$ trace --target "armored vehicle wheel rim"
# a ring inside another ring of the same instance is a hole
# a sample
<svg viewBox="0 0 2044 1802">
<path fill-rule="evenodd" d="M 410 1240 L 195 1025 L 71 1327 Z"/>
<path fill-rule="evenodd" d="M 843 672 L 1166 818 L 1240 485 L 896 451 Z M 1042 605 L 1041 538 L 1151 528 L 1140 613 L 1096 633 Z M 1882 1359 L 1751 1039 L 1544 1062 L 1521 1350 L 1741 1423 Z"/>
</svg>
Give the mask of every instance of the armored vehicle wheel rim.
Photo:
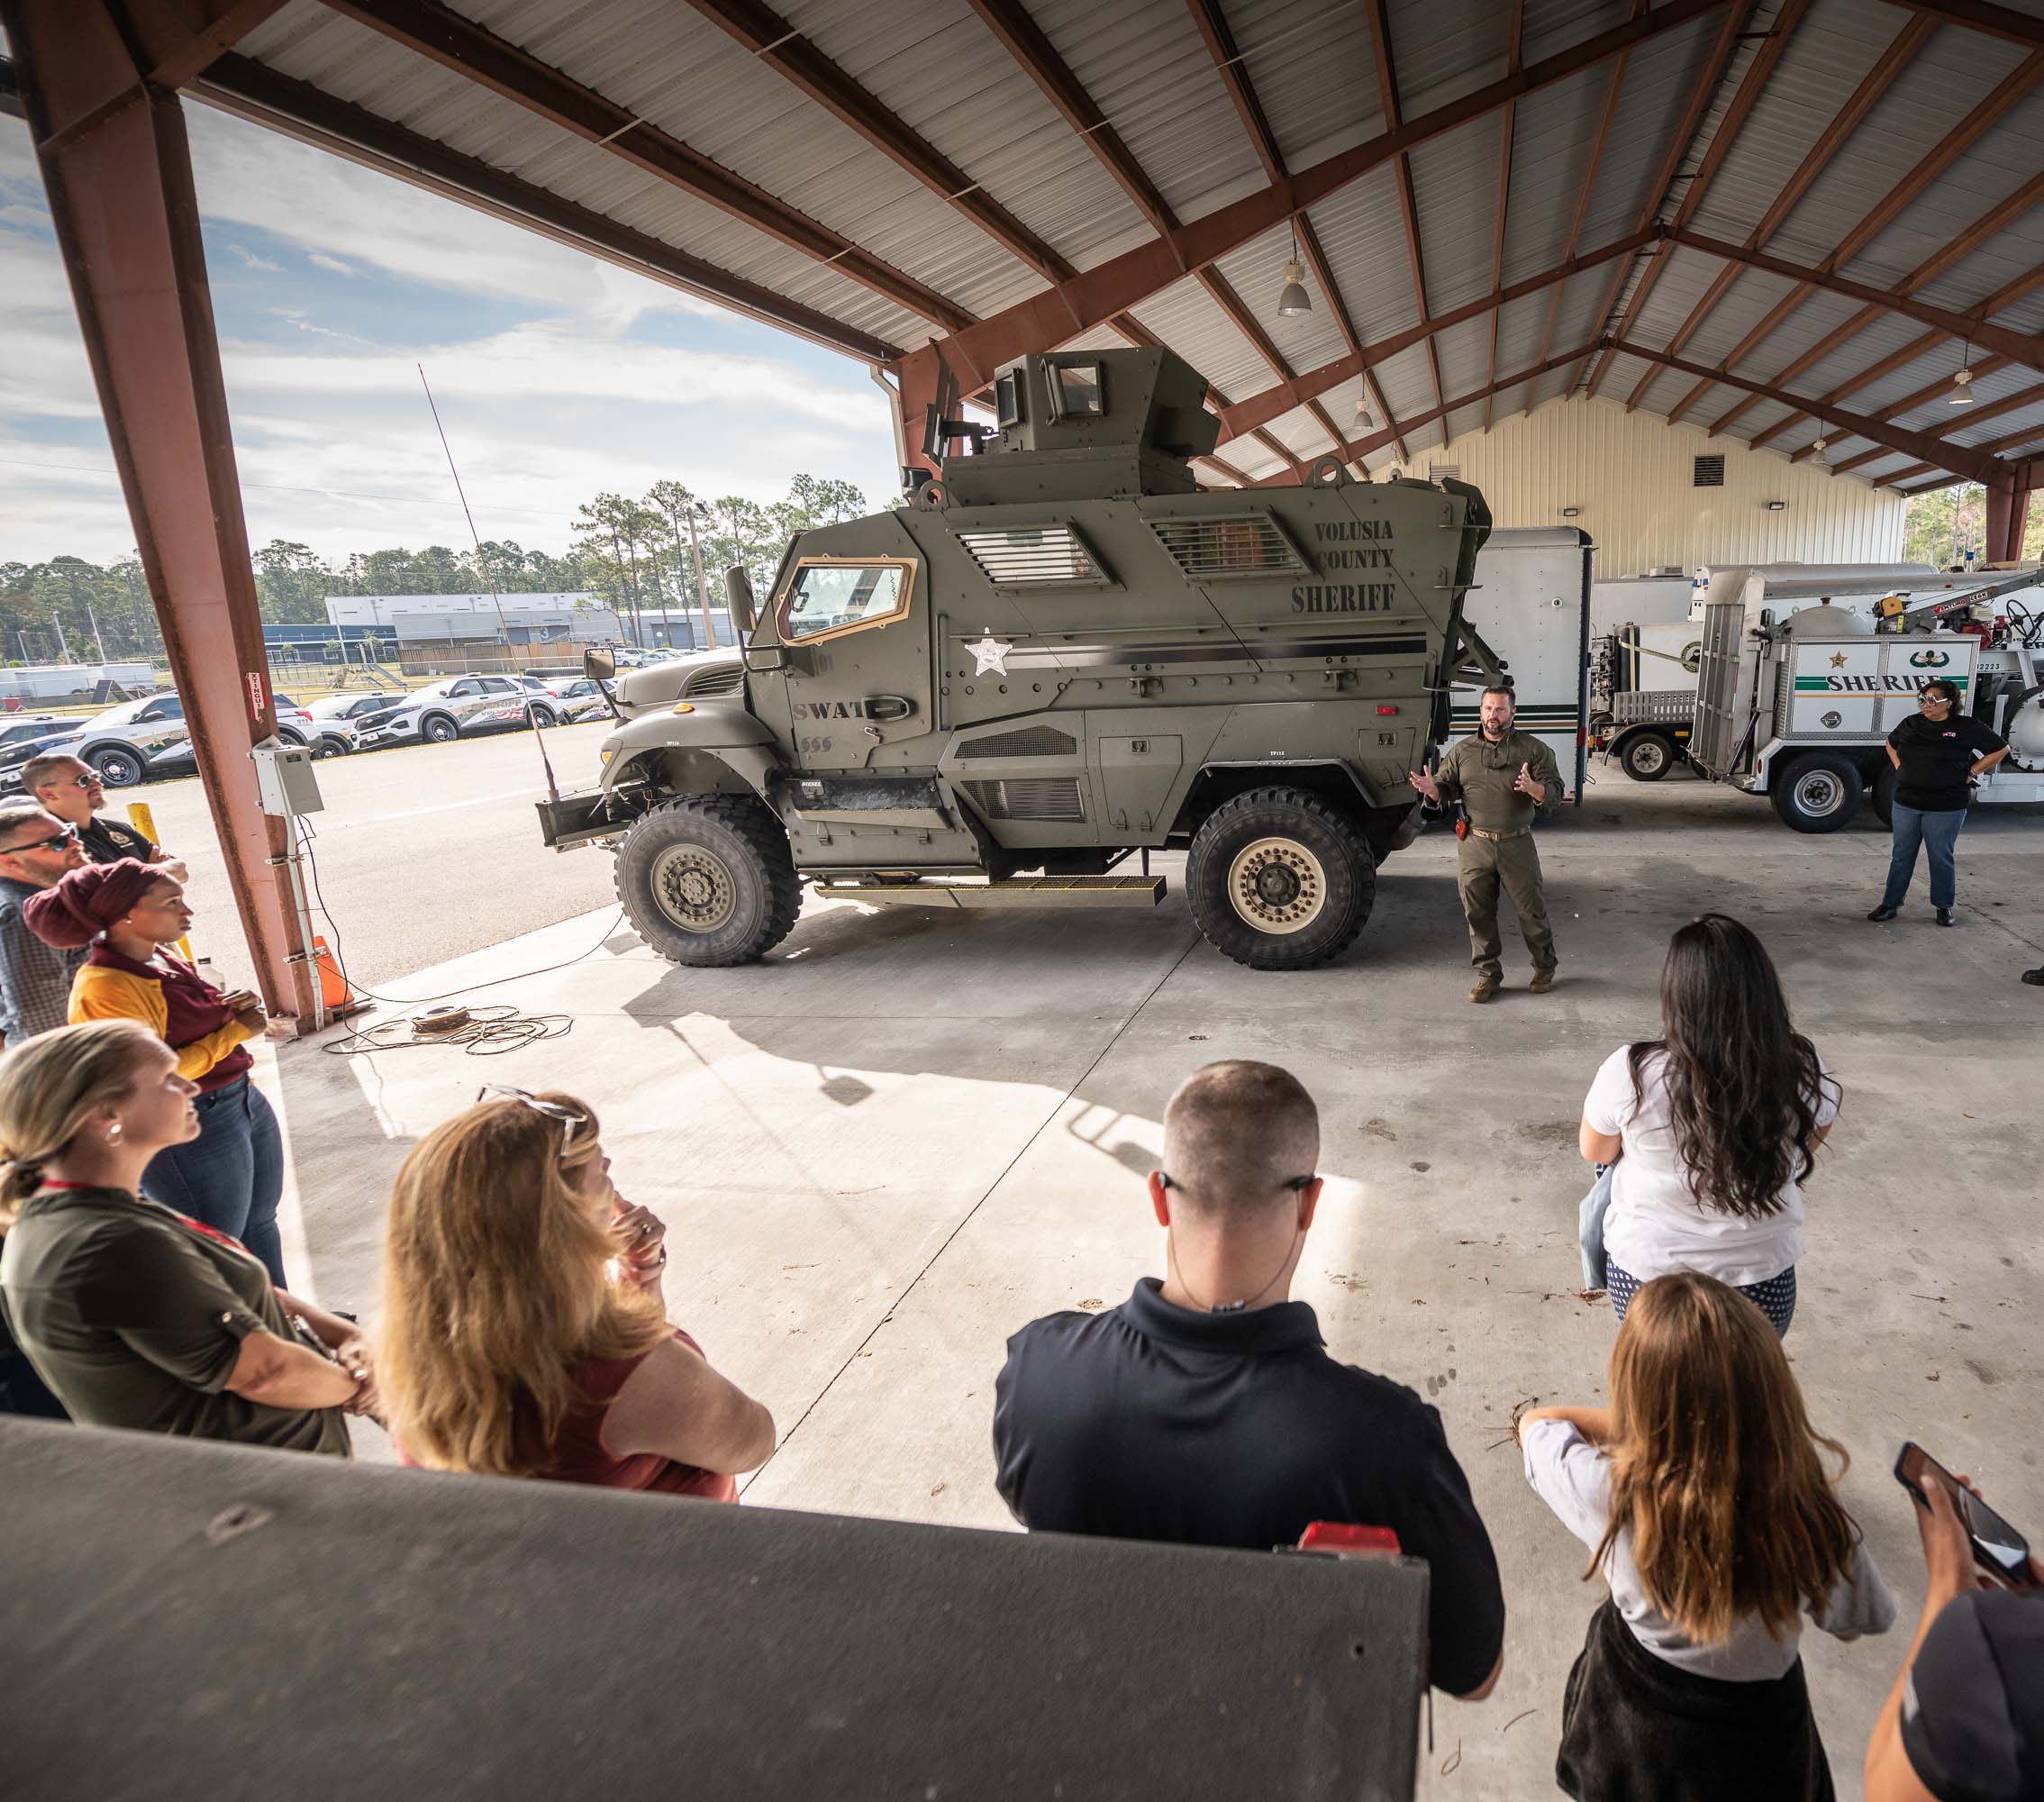
<svg viewBox="0 0 2044 1802">
<path fill-rule="evenodd" d="M 738 905 L 738 886 L 729 865 L 704 846 L 686 843 L 668 849 L 657 859 L 650 875 L 650 889 L 664 915 L 677 926 L 686 932 L 706 934 L 719 931 L 731 920 Z"/>
<path fill-rule="evenodd" d="M 1289 935 L 1313 924 L 1327 904 L 1328 886 L 1324 869 L 1311 851 L 1292 839 L 1270 837 L 1251 842 L 1238 852 L 1230 865 L 1227 893 L 1238 916 L 1257 931 L 1274 935 Z"/>
<path fill-rule="evenodd" d="M 1846 794 L 1844 784 L 1835 773 L 1827 769 L 1819 768 L 1803 771 L 1794 779 L 1794 798 L 1798 807 L 1811 818 L 1824 818 L 1836 812 L 1845 803 Z"/>
</svg>

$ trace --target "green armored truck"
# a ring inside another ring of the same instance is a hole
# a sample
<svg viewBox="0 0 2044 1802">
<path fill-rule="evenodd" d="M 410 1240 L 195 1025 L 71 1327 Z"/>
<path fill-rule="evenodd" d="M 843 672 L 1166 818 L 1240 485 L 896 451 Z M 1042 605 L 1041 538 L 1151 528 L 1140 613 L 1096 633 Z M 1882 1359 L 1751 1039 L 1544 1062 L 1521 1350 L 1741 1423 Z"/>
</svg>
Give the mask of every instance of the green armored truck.
<svg viewBox="0 0 2044 1802">
<path fill-rule="evenodd" d="M 1216 446 L 1203 378 L 1175 354 L 1151 349 L 1031 355 L 997 377 L 997 427 L 930 418 L 929 446 L 965 445 L 895 510 L 801 533 L 786 547 L 766 605 L 757 608 L 741 571 L 726 578 L 743 660 L 639 669 L 607 689 L 622 724 L 604 743 L 601 788 L 540 805 L 547 843 L 613 845 L 620 900 L 646 942 L 678 963 L 723 966 L 759 958 L 792 929 L 803 886 L 868 902 L 948 906 L 1155 906 L 1165 887 L 1148 869 L 1150 850 L 1183 847 L 1193 916 L 1217 950 L 1258 969 L 1310 968 L 1340 955 L 1368 919 L 1378 862 L 1417 835 L 1420 806 L 1407 775 L 1447 738 L 1450 680 L 1501 680 L 1499 664 L 1462 615 L 1489 514 L 1477 491 L 1457 482 L 1355 483 L 1331 457 L 1299 487 L 1202 492 L 1187 461 Z M 593 651 L 591 674 L 616 674 Z"/>
</svg>

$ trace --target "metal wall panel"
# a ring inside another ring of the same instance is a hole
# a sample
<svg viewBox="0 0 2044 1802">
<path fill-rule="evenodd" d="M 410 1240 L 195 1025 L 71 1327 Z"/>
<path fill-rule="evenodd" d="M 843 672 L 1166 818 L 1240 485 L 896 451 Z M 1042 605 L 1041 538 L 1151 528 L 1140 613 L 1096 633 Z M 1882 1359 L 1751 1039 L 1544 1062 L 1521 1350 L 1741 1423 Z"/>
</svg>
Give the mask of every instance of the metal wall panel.
<svg viewBox="0 0 2044 1802">
<path fill-rule="evenodd" d="M 1434 316 L 1490 292 L 1498 198 L 1501 113 L 1477 121 L 1417 148 L 1410 159 L 1430 314 Z"/>
<path fill-rule="evenodd" d="M 1694 430 L 1676 427 L 1611 402 L 1577 399 L 1556 403 L 1498 423 L 1487 433 L 1467 432 L 1444 447 L 1415 459 L 1413 473 L 1424 475 L 1434 464 L 1450 463 L 1483 491 L 1499 526 L 1578 525 L 1597 543 L 1597 573 L 1605 578 L 1673 566 L 1691 570 L 1702 564 L 1795 560 L 1812 562 L 1894 560 L 1900 554 L 1903 502 L 1849 476 L 1841 478 Z M 1712 490 L 1693 487 L 1694 457 L 1722 453 L 1726 484 Z M 1784 512 L 1768 512 L 1763 503 L 1775 498 L 1788 503 Z M 1564 505 L 1583 510 L 1572 522 L 1560 519 Z"/>
</svg>

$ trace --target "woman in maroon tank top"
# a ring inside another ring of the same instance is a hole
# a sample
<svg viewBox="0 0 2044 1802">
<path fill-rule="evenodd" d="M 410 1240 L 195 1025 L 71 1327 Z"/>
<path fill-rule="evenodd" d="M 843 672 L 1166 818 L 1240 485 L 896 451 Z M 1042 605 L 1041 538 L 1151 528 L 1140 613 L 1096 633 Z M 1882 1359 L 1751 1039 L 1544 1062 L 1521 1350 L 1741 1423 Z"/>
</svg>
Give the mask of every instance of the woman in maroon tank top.
<svg viewBox="0 0 2044 1802">
<path fill-rule="evenodd" d="M 539 1478 L 735 1501 L 735 1475 L 759 1466 L 775 1446 L 772 1415 L 710 1366 L 694 1340 L 666 1320 L 664 1226 L 645 1209 L 625 1204 L 613 1187 L 592 1111 L 572 1097 L 491 1086 L 470 1109 L 422 1139 L 398 1173 L 388 1219 L 377 1383 L 405 1461 L 437 1469 Z"/>
</svg>

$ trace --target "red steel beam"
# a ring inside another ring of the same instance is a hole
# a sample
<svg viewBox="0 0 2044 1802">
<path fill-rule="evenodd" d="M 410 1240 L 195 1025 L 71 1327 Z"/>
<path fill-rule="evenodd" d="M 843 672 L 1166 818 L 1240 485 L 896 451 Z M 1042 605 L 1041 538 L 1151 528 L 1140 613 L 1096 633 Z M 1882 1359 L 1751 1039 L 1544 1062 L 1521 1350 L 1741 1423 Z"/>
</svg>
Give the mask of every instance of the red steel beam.
<svg viewBox="0 0 2044 1802">
<path fill-rule="evenodd" d="M 2043 384 L 1990 403 L 1979 403 L 1962 410 L 1954 410 L 1950 423 L 1956 429 L 1965 429 L 2028 405 L 2044 394 Z M 1875 417 L 1884 423 L 1904 415 L 1950 393 L 1949 378 L 1941 378 L 1881 408 Z M 1992 373 L 2009 366 L 2003 359 L 1990 359 L 1974 367 L 1975 376 Z M 1790 461 L 1799 461 L 1810 454 L 1808 446 L 1792 454 Z"/>
<path fill-rule="evenodd" d="M 2044 200 L 2044 173 L 2040 173 L 1966 227 L 1933 256 L 1919 265 L 1894 287 L 1893 293 L 1906 296 L 1938 279 L 1982 244 Z M 1787 383 L 1813 367 L 1885 314 L 1885 307 L 1867 305 L 1775 374 L 1776 383 Z M 1722 432 L 1758 403 L 1749 396 L 1708 427 L 1712 436 Z M 1782 428 L 1771 426 L 1747 441 L 1755 448 Z M 1739 359 L 1734 355 L 1724 359 L 1728 367 Z M 1976 308 L 1967 310 L 1969 321 L 1980 311 Z M 2044 270 L 2038 271 L 2039 279 L 2044 282 Z"/>
<path fill-rule="evenodd" d="M 1797 165 L 1740 249 L 1751 253 L 1762 248 L 1937 28 L 1936 22 L 1919 14 L 1910 16 Z M 1739 260 L 1729 257 L 1725 267 L 1666 345 L 1670 353 L 1679 353 L 1700 328 L 1719 300 L 1735 284 L 1742 271 Z M 1627 400 L 1628 412 L 1635 408 L 1662 371 L 1649 369 Z M 1678 419 L 1698 390 L 1667 416 L 1671 423 Z M 1738 360 L 1737 355 L 1724 359 L 1728 365 Z M 1678 231 L 1675 241 L 1686 241 Z"/>
<path fill-rule="evenodd" d="M 1503 287 L 1503 262 L 1510 200 L 1511 173 L 1515 150 L 1516 102 L 1508 102 L 1503 110 L 1500 124 L 1500 159 L 1497 181 L 1498 197 L 1494 234 L 1493 291 Z M 1515 72 L 1522 64 L 1524 0 L 1513 0 L 1507 34 L 1507 73 Z M 1485 384 L 1494 382 L 1501 313 L 1494 311 L 1490 316 Z M 1485 398 L 1483 430 L 1487 433 L 1493 424 L 1494 396 Z M 1622 79 L 1626 59 L 1622 52 L 1616 61 L 1613 86 Z M 1564 258 L 1573 253 L 1573 245 L 1564 251 Z"/>
<path fill-rule="evenodd" d="M 101 106 L 109 82 L 137 88 L 141 74 L 106 0 L 0 0 L 58 239 L 151 598 L 156 607 L 234 899 L 265 1005 L 277 1017 L 312 1024 L 318 1006 L 316 980 L 281 860 L 294 851 L 284 823 L 262 813 L 250 748 L 275 736 L 277 724 L 214 329 L 184 120 L 176 96 L 151 88 L 107 111 Z"/>
<path fill-rule="evenodd" d="M 1408 429 L 1445 418 L 1454 412 L 1484 401 L 1491 393 L 1503 391 L 1537 379 L 1543 375 L 1595 351 L 1598 344 L 1593 343 L 1550 358 L 1546 363 L 1516 371 L 1485 387 L 1445 402 L 1429 412 L 1412 415 L 1404 423 Z M 1345 462 L 1358 462 L 1391 441 L 1389 431 L 1381 430 L 1345 443 L 1340 453 Z M 1252 485 L 1265 487 L 1287 485 L 1286 478 L 1275 476 L 1254 479 Z"/>
<path fill-rule="evenodd" d="M 1945 21 L 2031 48 L 2044 48 L 2044 19 L 1982 0 L 1899 0 L 1920 12 L 1930 14 Z"/>
<path fill-rule="evenodd" d="M 1653 239 L 1652 232 L 1641 232 L 1588 253 L 1558 268 L 1527 278 L 1387 337 L 1367 348 L 1302 374 L 1297 378 L 1222 407 L 1223 438 L 1237 435 L 1276 417 L 1438 333 L 1567 279 L 1585 269 L 1629 254 Z"/>
<path fill-rule="evenodd" d="M 127 0 L 121 9 L 136 59 L 150 85 L 173 89 L 185 85 L 283 7 L 283 0 Z"/>
<path fill-rule="evenodd" d="M 1695 171 L 1671 223 L 1678 230 L 1685 226 L 1700 206 L 1711 184 L 1807 11 L 1811 0 L 1785 0 L 1766 41 L 1747 69 Z M 1620 321 L 1611 334 L 1613 341 L 1624 338 L 1640 316 L 1672 253 L 1664 243 L 1641 273 Z M 1585 392 L 1594 398 L 1610 367 L 1614 352 L 1608 347 L 1593 372 Z"/>
<path fill-rule="evenodd" d="M 687 0 L 695 11 L 786 78 L 1049 282 L 1063 283 L 1074 274 L 1071 266 L 1040 237 L 992 198 L 982 187 L 851 77 L 777 13 L 756 0 Z"/>
<path fill-rule="evenodd" d="M 1393 162 L 1417 309 L 1422 319 L 1430 314 L 1424 264 L 1409 154 L 1401 150 Z M 1393 69 L 1388 14 L 1385 0 L 1370 0 L 1369 20 L 1381 107 L 1387 125 L 1395 131 L 1402 123 L 1397 85 Z M 1445 401 L 1436 341 L 1431 335 L 1426 341 L 1426 352 L 1438 407 Z M 1447 428 L 1444 422 L 1441 429 L 1445 440 Z"/>
<path fill-rule="evenodd" d="M 1113 258 L 1043 294 L 1019 303 L 927 349 L 953 364 L 966 385 L 976 387 L 988 372 L 1022 355 L 1067 341 L 1169 286 L 1189 269 L 1211 262 L 1339 192 L 1390 159 L 1624 50 L 1725 7 L 1728 0 L 1667 0 L 1636 20 L 1628 21 L 1364 141 L 1190 223 L 1163 238 Z"/>
<path fill-rule="evenodd" d="M 763 232 L 788 248 L 842 272 L 847 278 L 947 331 L 960 331 L 975 323 L 969 312 L 831 229 L 559 70 L 435 0 L 328 0 L 332 9 Z"/>
<path fill-rule="evenodd" d="M 1924 433 L 1911 431 L 1854 414 L 1831 410 L 1824 414 L 1826 423 L 1839 428 L 1837 435 L 1855 435 L 1915 456 L 1938 460 L 1943 468 L 1979 472 L 1975 478 L 1983 478 L 1994 460 Z M 1726 372 L 1712 370 L 1659 350 L 1620 341 L 1612 347 L 1620 353 L 1656 362 L 1693 378 L 1707 377 L 1792 406 L 1807 405 L 1803 398 L 1764 383 Z"/>
<path fill-rule="evenodd" d="M 1668 201 L 1714 95 L 1722 83 L 1749 9 L 1743 5 L 1730 5 L 1682 118 L 1670 138 L 1665 156 L 1636 223 L 1635 231 L 1647 232 L 1652 229 Z M 1600 300 L 1591 323 L 1595 332 L 1603 332 L 1630 272 L 1627 265 L 1615 270 Z M 1567 387 L 1571 394 L 1583 375 L 1581 366 L 1572 371 Z M 1664 252 L 1658 241 L 1653 248 L 1656 260 Z"/>
<path fill-rule="evenodd" d="M 687 253 L 425 137 L 250 59 L 230 54 L 218 59 L 189 90 L 195 99 L 667 284 L 710 300 L 868 363 L 890 361 L 903 354 L 898 347 Z"/>
</svg>

